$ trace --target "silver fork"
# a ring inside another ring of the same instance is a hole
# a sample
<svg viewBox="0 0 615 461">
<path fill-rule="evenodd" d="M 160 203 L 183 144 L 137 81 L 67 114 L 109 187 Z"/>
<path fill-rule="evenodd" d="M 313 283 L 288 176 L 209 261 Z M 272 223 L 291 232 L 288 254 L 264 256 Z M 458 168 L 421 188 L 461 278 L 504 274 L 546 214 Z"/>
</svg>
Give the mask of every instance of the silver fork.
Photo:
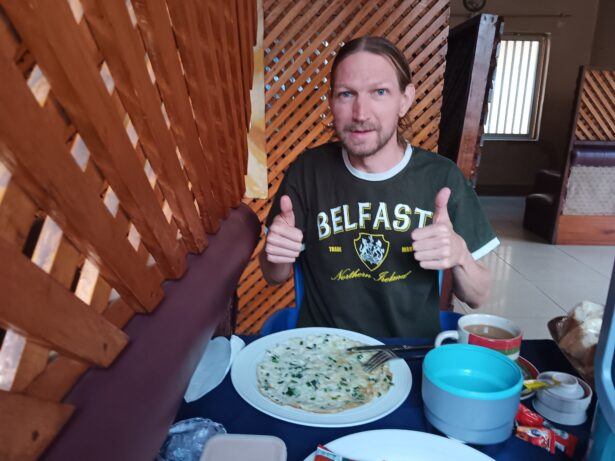
<svg viewBox="0 0 615 461">
<path fill-rule="evenodd" d="M 391 350 L 380 350 L 375 354 L 366 362 L 362 366 L 366 373 L 370 373 L 387 362 L 391 360 L 400 357 Z M 408 357 L 414 359 L 419 358 L 424 358 L 425 354 L 415 355 Z"/>
<path fill-rule="evenodd" d="M 380 366 L 389 361 L 395 358 L 399 358 L 399 356 L 393 352 L 389 350 L 381 350 L 376 353 L 366 362 L 361 365 L 366 373 L 370 373 Z"/>
</svg>

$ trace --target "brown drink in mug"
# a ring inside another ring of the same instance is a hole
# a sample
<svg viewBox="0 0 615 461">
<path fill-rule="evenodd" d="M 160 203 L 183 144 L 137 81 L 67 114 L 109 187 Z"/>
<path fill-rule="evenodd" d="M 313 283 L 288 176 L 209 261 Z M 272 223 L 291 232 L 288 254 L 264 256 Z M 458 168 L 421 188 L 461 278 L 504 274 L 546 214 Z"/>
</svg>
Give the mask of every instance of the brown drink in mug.
<svg viewBox="0 0 615 461">
<path fill-rule="evenodd" d="M 520 328 L 510 320 L 497 316 L 486 314 L 470 314 L 462 316 L 459 320 L 457 330 L 450 330 L 442 332 L 436 337 L 435 344 L 436 347 L 440 346 L 445 339 L 454 339 L 459 343 L 472 344 L 482 346 L 499 351 L 507 356 L 512 360 L 518 359 L 522 338 L 522 333 Z"/>
</svg>

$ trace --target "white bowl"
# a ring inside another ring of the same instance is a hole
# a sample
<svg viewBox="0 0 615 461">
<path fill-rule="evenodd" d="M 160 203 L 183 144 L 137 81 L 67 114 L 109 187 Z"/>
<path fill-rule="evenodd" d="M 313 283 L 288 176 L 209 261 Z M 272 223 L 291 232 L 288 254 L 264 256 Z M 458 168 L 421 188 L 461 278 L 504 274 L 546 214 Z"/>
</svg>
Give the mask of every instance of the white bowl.
<svg viewBox="0 0 615 461">
<path fill-rule="evenodd" d="M 555 379 L 563 384 L 552 388 L 538 390 L 534 403 L 534 407 L 541 415 L 550 420 L 557 423 L 569 425 L 576 425 L 581 424 L 587 420 L 587 410 L 591 402 L 593 393 L 591 387 L 584 381 L 569 374 L 557 372 L 544 372 L 538 375 L 538 380 L 551 380 Z"/>
</svg>

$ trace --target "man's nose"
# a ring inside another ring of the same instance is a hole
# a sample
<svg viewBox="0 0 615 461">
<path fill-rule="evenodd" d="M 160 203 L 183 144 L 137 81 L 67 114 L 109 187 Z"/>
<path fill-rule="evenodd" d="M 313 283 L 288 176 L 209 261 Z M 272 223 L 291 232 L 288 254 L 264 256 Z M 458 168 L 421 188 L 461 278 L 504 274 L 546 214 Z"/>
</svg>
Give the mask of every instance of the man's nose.
<svg viewBox="0 0 615 461">
<path fill-rule="evenodd" d="M 367 103 L 365 100 L 363 95 L 357 95 L 354 101 L 353 106 L 353 119 L 357 121 L 363 121 L 368 118 L 367 113 Z"/>
</svg>

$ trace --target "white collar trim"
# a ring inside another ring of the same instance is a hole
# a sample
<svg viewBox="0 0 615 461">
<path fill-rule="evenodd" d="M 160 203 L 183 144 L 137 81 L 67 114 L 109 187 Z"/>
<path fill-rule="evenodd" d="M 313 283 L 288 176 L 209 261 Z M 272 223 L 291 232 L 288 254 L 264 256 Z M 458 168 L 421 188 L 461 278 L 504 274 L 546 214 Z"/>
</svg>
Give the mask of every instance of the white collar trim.
<svg viewBox="0 0 615 461">
<path fill-rule="evenodd" d="M 412 146 L 408 143 L 402 159 L 397 165 L 386 171 L 379 173 L 370 173 L 359 170 L 352 166 L 345 148 L 342 148 L 342 156 L 345 165 L 351 174 L 360 179 L 371 181 L 383 181 L 391 178 L 404 169 L 408 164 L 411 158 L 413 151 Z"/>
</svg>

